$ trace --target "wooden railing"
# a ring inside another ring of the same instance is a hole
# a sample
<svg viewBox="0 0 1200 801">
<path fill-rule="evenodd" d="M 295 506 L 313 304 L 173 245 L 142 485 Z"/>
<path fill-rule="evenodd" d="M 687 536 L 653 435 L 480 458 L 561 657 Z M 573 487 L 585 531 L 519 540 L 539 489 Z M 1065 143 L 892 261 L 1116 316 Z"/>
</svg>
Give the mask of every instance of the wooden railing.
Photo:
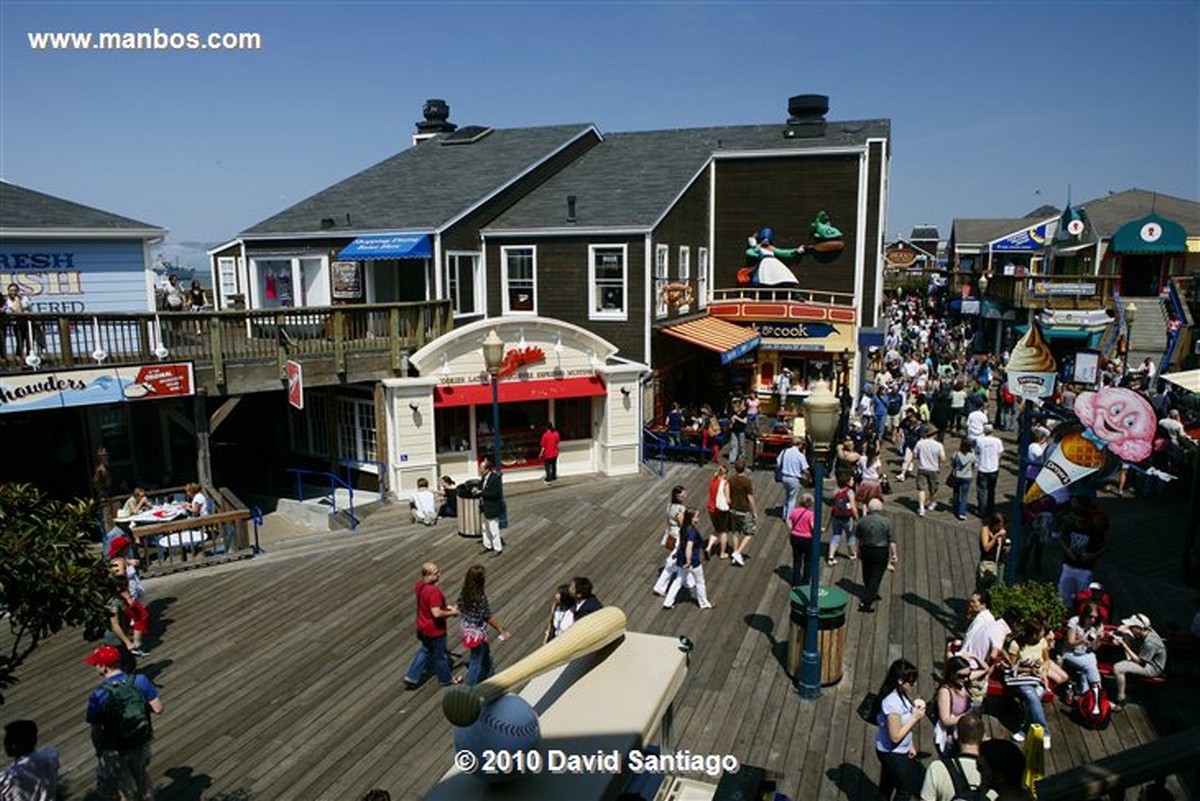
<svg viewBox="0 0 1200 801">
<path fill-rule="evenodd" d="M 1119 286 L 1119 277 L 1104 275 L 1060 275 L 1012 276 L 994 275 L 989 277 L 984 295 L 1014 307 L 1070 309 L 1099 309 L 1114 305 L 1113 290 Z M 977 276 L 967 276 L 973 283 L 977 282 Z M 964 276 L 956 273 L 960 283 Z"/>
<path fill-rule="evenodd" d="M 736 287 L 736 288 L 713 289 L 711 303 L 738 301 L 785 302 L 854 307 L 854 294 L 798 288 L 776 287 Z"/>
<path fill-rule="evenodd" d="M 1123 799 L 1127 789 L 1152 782 L 1161 787 L 1166 777 L 1180 772 L 1194 771 L 1200 754 L 1200 727 L 1195 727 L 1068 770 L 1045 778 L 1037 783 L 1037 796 L 1040 801 L 1086 801 L 1090 799 Z"/>
<path fill-rule="evenodd" d="M 248 557 L 252 555 L 249 525 L 252 513 L 229 488 L 204 487 L 202 492 L 214 501 L 214 513 L 205 515 L 186 517 L 163 523 L 131 527 L 131 534 L 135 539 L 142 558 L 144 574 L 186 566 L 190 567 L 212 561 L 226 561 L 232 557 Z M 147 492 L 154 502 L 174 499 L 183 493 L 183 487 L 173 487 Z M 111 497 L 107 502 L 114 512 L 128 496 Z"/>
<path fill-rule="evenodd" d="M 221 385 L 227 361 L 277 360 L 280 365 L 293 356 L 325 355 L 335 360 L 338 373 L 343 371 L 348 353 L 372 352 L 388 356 L 393 369 L 401 368 L 404 351 L 418 348 L 453 328 L 450 301 L 418 302 L 263 310 L 157 313 L 109 313 L 90 315 L 26 314 L 5 325 L 6 349 L 0 360 L 0 373 L 95 366 L 99 364 L 145 364 L 161 359 L 189 361 L 211 365 Z M 24 327 L 19 337 L 14 326 Z M 16 350 L 25 343 L 28 350 Z"/>
</svg>

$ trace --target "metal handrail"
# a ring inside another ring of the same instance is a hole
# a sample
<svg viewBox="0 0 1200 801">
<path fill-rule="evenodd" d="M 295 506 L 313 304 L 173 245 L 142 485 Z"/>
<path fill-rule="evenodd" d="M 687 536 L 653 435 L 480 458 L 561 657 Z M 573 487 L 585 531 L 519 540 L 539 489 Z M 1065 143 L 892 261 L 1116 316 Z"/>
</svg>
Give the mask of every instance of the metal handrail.
<svg viewBox="0 0 1200 801">
<path fill-rule="evenodd" d="M 649 429 L 643 426 L 642 455 L 642 460 L 645 464 L 653 460 L 653 455 L 646 455 L 650 447 L 656 445 L 658 453 L 658 467 L 656 471 L 657 475 L 661 478 L 665 476 L 665 451 L 666 443 L 665 439 L 648 430 Z"/>
<path fill-rule="evenodd" d="M 387 469 L 387 463 L 382 461 L 352 459 L 344 458 L 341 462 L 346 469 L 346 481 L 351 482 L 351 470 L 359 466 L 368 465 L 375 466 L 378 472 L 379 499 L 386 503 L 389 496 Z"/>
<path fill-rule="evenodd" d="M 1114 325 L 1110 327 L 1109 331 L 1102 344 L 1100 350 L 1103 356 L 1107 357 L 1118 342 L 1121 332 L 1125 330 L 1125 312 L 1118 288 L 1114 285 L 1113 295 L 1117 316 Z"/>
<path fill-rule="evenodd" d="M 1172 331 L 1168 326 L 1167 345 L 1158 367 L 1158 375 L 1162 375 L 1169 368 L 1174 351 L 1183 329 L 1185 318 L 1174 280 L 1168 279 L 1166 294 L 1171 306 L 1172 312 L 1181 325 Z"/>
<path fill-rule="evenodd" d="M 348 490 L 348 511 L 350 522 L 350 530 L 356 530 L 358 522 L 354 512 L 353 486 L 330 471 L 311 470 L 299 468 L 288 468 L 287 472 L 296 474 L 297 501 L 304 502 L 303 492 L 302 475 L 314 475 L 330 479 L 329 495 L 333 514 L 337 513 L 336 487 L 340 486 Z"/>
</svg>

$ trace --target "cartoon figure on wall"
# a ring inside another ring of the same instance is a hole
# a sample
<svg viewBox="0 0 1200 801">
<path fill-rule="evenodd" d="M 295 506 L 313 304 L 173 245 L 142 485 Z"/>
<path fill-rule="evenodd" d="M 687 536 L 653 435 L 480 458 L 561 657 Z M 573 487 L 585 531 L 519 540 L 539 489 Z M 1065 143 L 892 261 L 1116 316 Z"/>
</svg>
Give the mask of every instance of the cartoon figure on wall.
<svg viewBox="0 0 1200 801">
<path fill-rule="evenodd" d="M 831 224 L 826 213 L 821 210 L 811 225 L 811 241 L 805 245 L 800 245 L 795 248 L 781 248 L 775 246 L 773 228 L 764 227 L 748 239 L 749 246 L 746 252 L 747 266 L 738 272 L 739 285 L 762 286 L 799 286 L 795 275 L 785 262 L 796 261 L 806 253 L 833 255 L 845 248 L 841 232 Z"/>
<path fill-rule="evenodd" d="M 1027 505 L 1048 496 L 1061 503 L 1068 496 L 1072 485 L 1093 476 L 1100 477 L 1110 474 L 1123 462 L 1134 464 L 1141 462 L 1151 455 L 1157 422 L 1153 408 L 1143 396 L 1131 389 L 1108 387 L 1099 390 L 1081 393 L 1075 401 L 1074 410 L 1079 422 L 1060 425 L 1054 432 L 1055 441 L 1047 454 L 1045 463 L 1024 496 Z"/>
</svg>

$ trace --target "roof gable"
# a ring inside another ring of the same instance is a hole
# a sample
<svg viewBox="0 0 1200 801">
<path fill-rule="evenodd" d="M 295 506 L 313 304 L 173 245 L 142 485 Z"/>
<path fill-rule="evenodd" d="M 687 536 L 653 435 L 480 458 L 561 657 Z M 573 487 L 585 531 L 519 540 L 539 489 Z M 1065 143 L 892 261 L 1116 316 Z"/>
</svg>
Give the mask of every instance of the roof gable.
<svg viewBox="0 0 1200 801">
<path fill-rule="evenodd" d="M 469 144 L 442 145 L 441 136 L 426 140 L 334 185 L 243 231 L 242 236 L 355 233 L 370 231 L 435 232 L 574 141 L 587 134 L 599 137 L 589 123 L 528 128 L 497 129 Z M 322 221 L 329 218 L 335 225 L 323 229 Z"/>
<path fill-rule="evenodd" d="M 156 226 L 19 186 L 5 181 L 0 181 L 0 231 L 6 230 L 35 231 L 41 229 L 50 232 L 60 233 L 65 230 L 77 229 L 83 232 L 103 231 L 115 233 L 126 231 L 138 236 L 166 236 L 166 230 Z"/>
<path fill-rule="evenodd" d="M 709 160 L 723 153 L 785 152 L 840 147 L 863 147 L 869 139 L 888 137 L 890 126 L 887 120 L 828 122 L 824 136 L 808 138 L 785 138 L 781 124 L 616 133 L 606 135 L 601 143 L 564 168 L 485 227 L 487 234 L 566 226 L 566 197 L 576 196 L 575 228 L 622 228 L 649 229 L 659 220 Z"/>
<path fill-rule="evenodd" d="M 1087 211 L 1089 221 L 1100 238 L 1107 239 L 1126 223 L 1153 213 L 1182 225 L 1188 237 L 1200 237 L 1200 202 L 1180 198 L 1136 188 L 1132 188 L 1100 198 L 1078 204 Z"/>
</svg>

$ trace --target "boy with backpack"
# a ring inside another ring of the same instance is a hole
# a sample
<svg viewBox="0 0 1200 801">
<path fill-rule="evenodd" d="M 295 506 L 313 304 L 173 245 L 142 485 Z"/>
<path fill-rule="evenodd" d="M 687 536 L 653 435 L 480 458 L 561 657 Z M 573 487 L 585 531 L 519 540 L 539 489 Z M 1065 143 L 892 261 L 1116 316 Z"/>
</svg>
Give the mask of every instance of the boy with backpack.
<svg viewBox="0 0 1200 801">
<path fill-rule="evenodd" d="M 957 755 L 943 758 L 932 762 L 927 770 L 920 794 L 921 801 L 983 801 L 987 796 L 977 762 L 984 733 L 983 720 L 978 712 L 968 711 L 958 721 L 955 728 L 959 751 Z"/>
<path fill-rule="evenodd" d="M 89 695 L 86 717 L 97 756 L 97 779 L 99 791 L 106 798 L 127 801 L 151 801 L 153 797 L 153 783 L 148 774 L 150 755 L 150 742 L 153 736 L 151 713 L 160 714 L 163 710 L 163 703 L 154 684 L 142 674 L 126 675 L 120 669 L 121 654 L 117 647 L 102 645 L 85 658 L 84 663 L 96 668 L 104 677 L 102 684 Z"/>
</svg>

